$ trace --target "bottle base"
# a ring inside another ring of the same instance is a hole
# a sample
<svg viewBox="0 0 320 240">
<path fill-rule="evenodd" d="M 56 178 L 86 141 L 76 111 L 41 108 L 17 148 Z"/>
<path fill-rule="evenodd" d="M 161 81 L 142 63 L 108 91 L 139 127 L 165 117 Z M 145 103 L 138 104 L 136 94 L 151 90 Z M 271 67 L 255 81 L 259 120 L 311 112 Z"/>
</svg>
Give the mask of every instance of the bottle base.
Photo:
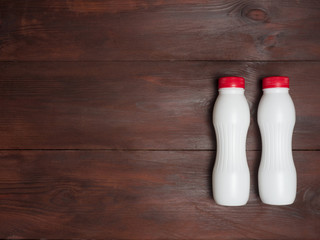
<svg viewBox="0 0 320 240">
<path fill-rule="evenodd" d="M 261 200 L 262 202 L 263 203 L 267 205 L 271 205 L 280 206 L 290 205 L 294 203 L 294 200 L 286 201 L 269 201 Z"/>
<path fill-rule="evenodd" d="M 234 206 L 235 207 L 239 206 L 243 206 L 247 204 L 247 202 L 245 203 L 217 203 L 216 201 L 216 204 L 220 206 L 224 206 L 233 207 Z"/>
<path fill-rule="evenodd" d="M 216 204 L 222 206 L 243 206 L 247 204 L 248 200 L 249 199 L 244 200 L 243 198 L 240 202 L 238 198 L 236 202 L 234 198 L 234 201 L 231 200 L 233 199 L 220 199 L 220 200 L 213 198 Z"/>
</svg>

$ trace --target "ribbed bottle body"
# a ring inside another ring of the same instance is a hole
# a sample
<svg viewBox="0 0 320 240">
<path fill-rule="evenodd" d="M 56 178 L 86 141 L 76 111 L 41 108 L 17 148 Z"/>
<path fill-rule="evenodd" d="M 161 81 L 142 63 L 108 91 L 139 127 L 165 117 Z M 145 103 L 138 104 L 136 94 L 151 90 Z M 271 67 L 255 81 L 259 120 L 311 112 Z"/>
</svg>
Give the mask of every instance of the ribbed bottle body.
<svg viewBox="0 0 320 240">
<path fill-rule="evenodd" d="M 288 88 L 271 88 L 269 89 L 264 89 L 264 93 L 260 101 L 258 109 L 258 122 L 260 130 L 262 142 L 262 150 L 261 159 L 258 176 L 260 198 L 265 204 L 280 205 L 286 205 L 294 202 L 296 194 L 297 177 L 292 154 L 292 138 L 295 121 L 295 111 L 293 102 L 288 92 Z"/>
<path fill-rule="evenodd" d="M 229 88 L 219 90 L 219 95 L 215 104 L 213 114 L 213 123 L 215 130 L 217 142 L 216 158 L 212 176 L 213 190 L 213 195 L 216 202 L 221 205 L 234 206 L 243 205 L 247 203 L 249 197 L 250 183 L 250 176 L 246 156 L 246 152 L 245 148 L 246 142 L 246 138 L 250 120 L 250 116 L 249 107 L 244 95 L 244 90 L 239 88 Z"/>
</svg>

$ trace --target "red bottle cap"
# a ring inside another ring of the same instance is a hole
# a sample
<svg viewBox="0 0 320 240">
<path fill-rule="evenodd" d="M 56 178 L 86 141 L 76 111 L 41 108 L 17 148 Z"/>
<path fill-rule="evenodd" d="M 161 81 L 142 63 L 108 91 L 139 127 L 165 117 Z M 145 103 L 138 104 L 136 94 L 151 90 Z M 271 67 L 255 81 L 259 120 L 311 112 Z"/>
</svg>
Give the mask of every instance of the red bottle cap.
<svg viewBox="0 0 320 240">
<path fill-rule="evenodd" d="M 285 76 L 274 76 L 272 77 L 267 77 L 263 79 L 262 87 L 263 89 L 270 88 L 289 88 L 289 78 Z"/>
<path fill-rule="evenodd" d="M 245 79 L 241 77 L 231 76 L 229 77 L 223 77 L 219 79 L 219 84 L 218 88 L 245 88 Z"/>
</svg>

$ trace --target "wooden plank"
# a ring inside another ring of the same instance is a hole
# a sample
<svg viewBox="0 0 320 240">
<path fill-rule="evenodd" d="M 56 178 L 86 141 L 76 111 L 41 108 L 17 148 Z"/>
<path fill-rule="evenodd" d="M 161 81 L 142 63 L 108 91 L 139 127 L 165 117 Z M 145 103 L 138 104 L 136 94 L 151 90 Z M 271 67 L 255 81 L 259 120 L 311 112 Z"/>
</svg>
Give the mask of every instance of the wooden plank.
<svg viewBox="0 0 320 240">
<path fill-rule="evenodd" d="M 298 175 L 298 193 L 294 205 L 278 207 L 262 204 L 258 198 L 256 173 L 259 162 L 260 152 L 250 151 L 248 155 L 252 183 L 249 203 L 242 207 L 224 207 L 216 205 L 211 196 L 211 174 L 214 152 L 164 151 L 36 151 L 0 151 L 0 238 L 29 238 L 68 239 L 72 238 L 145 239 L 187 239 L 316 239 L 320 234 L 320 212 L 319 208 L 320 186 L 319 175 L 320 171 L 319 152 L 312 151 L 304 152 L 293 152 Z"/>
<path fill-rule="evenodd" d="M 259 137 L 255 120 L 256 109 L 260 95 L 257 73 L 263 74 L 281 71 L 292 75 L 292 93 L 297 107 L 298 119 L 294 140 L 294 149 L 319 148 L 319 114 L 314 108 L 319 104 L 318 81 L 312 81 L 318 76 L 319 63 L 276 63 L 272 64 L 228 63 L 36 63 L 7 63 L 2 65 L 1 73 L 1 122 L 2 148 L 159 148 L 207 149 L 215 146 L 209 121 L 213 99 L 217 96 L 215 84 L 216 76 L 224 72 L 231 72 L 248 76 L 247 87 L 247 96 L 253 116 L 248 142 L 248 149 L 260 149 Z M 312 84 L 306 84 L 299 79 L 308 79 Z M 305 99 L 306 94 L 309 98 Z"/>
<path fill-rule="evenodd" d="M 217 78 L 229 74 L 246 77 L 246 96 L 251 109 L 251 122 L 247 142 L 247 149 L 252 150 L 261 149 L 260 137 L 256 119 L 257 106 L 261 96 L 261 77 L 281 74 L 288 75 L 291 80 L 291 93 L 297 110 L 297 122 L 294 133 L 293 142 L 293 149 L 320 149 L 320 114 L 318 110 L 320 106 L 320 83 L 317 79 L 320 74 L 320 63 L 314 62 L 302 63 L 198 62 L 137 62 L 115 63 L 37 63 L 1 63 L 0 68 L 0 132 L 2 149 L 203 149 L 215 149 L 215 137 L 211 122 L 212 107 L 217 94 Z"/>
<path fill-rule="evenodd" d="M 106 1 L 72 0 L 30 0 L 22 2 L 18 0 L 1 0 L 0 5 L 0 60 L 63 60 L 190 60 L 298 60 L 320 60 L 320 6 L 317 0 L 298 1 L 258 0 L 220 0 L 216 1 L 182 0 L 148 1 L 134 0 L 110 0 Z"/>
</svg>

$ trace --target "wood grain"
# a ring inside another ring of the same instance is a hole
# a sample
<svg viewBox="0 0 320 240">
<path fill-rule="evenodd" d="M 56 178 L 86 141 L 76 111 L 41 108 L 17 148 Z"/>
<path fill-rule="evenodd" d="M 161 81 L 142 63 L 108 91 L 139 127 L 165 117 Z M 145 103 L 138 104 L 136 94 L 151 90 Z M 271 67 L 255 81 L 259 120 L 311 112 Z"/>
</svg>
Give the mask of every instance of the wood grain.
<svg viewBox="0 0 320 240">
<path fill-rule="evenodd" d="M 252 150 L 261 149 L 260 137 L 256 119 L 256 113 L 261 94 L 261 77 L 273 75 L 289 75 L 291 82 L 291 93 L 296 107 L 297 119 L 293 140 L 293 149 L 320 149 L 320 97 L 319 93 L 320 83 L 317 79 L 320 74 L 320 63 L 316 62 L 297 63 L 207 62 L 133 62 L 111 63 L 46 63 L 1 63 L 0 68 L 0 132 L 2 149 L 189 149 L 202 150 L 215 148 L 215 138 L 211 122 L 212 107 L 217 94 L 217 80 L 219 76 L 238 75 L 246 78 L 246 96 L 251 109 L 251 123 L 247 140 L 247 149 Z"/>
<path fill-rule="evenodd" d="M 92 61 L 119 60 L 294 60 L 320 60 L 320 5 L 318 0 L 297 1 L 259 0 L 220 0 L 216 1 L 194 0 L 167 0 L 163 1 L 127 0 L 88 1 L 78 0 L 30 0 L 26 1 L 12 0 L 1 0 L 0 5 L 0 60 L 23 60 L 68 61 L 88 60 Z"/>
<path fill-rule="evenodd" d="M 0 238 L 15 239 L 254 239 L 320 239 L 320 93 L 320 2 L 316 0 L 294 1 L 260 0 L 153 0 L 27 0 L 0 0 Z M 260 157 L 261 143 L 256 118 L 258 104 L 261 96 L 261 78 L 273 75 L 286 75 L 290 77 L 290 93 L 295 103 L 297 118 L 293 139 L 293 154 L 298 175 L 298 189 L 295 204 L 288 206 L 271 206 L 262 204 L 258 197 L 257 175 Z M 251 190 L 248 205 L 241 207 L 224 207 L 216 205 L 212 198 L 211 173 L 214 163 L 216 142 L 211 120 L 212 108 L 217 95 L 217 81 L 220 76 L 237 75 L 246 78 L 246 96 L 251 110 L 251 121 L 247 141 L 247 154 L 251 175 Z"/>
<path fill-rule="evenodd" d="M 60 238 L 133 239 L 162 239 L 166 238 L 179 239 L 256 239 L 262 237 L 266 239 L 316 239 L 320 234 L 320 209 L 319 152 L 312 151 L 304 152 L 293 152 L 298 175 L 298 191 L 295 203 L 289 206 L 271 206 L 262 204 L 257 195 L 257 184 L 256 173 L 259 162 L 260 152 L 251 151 L 247 153 L 252 177 L 250 199 L 248 205 L 241 207 L 222 207 L 215 204 L 211 196 L 211 174 L 214 152 L 200 151 L 131 151 L 0 151 L 0 238 L 41 238 L 56 239 Z"/>
</svg>

